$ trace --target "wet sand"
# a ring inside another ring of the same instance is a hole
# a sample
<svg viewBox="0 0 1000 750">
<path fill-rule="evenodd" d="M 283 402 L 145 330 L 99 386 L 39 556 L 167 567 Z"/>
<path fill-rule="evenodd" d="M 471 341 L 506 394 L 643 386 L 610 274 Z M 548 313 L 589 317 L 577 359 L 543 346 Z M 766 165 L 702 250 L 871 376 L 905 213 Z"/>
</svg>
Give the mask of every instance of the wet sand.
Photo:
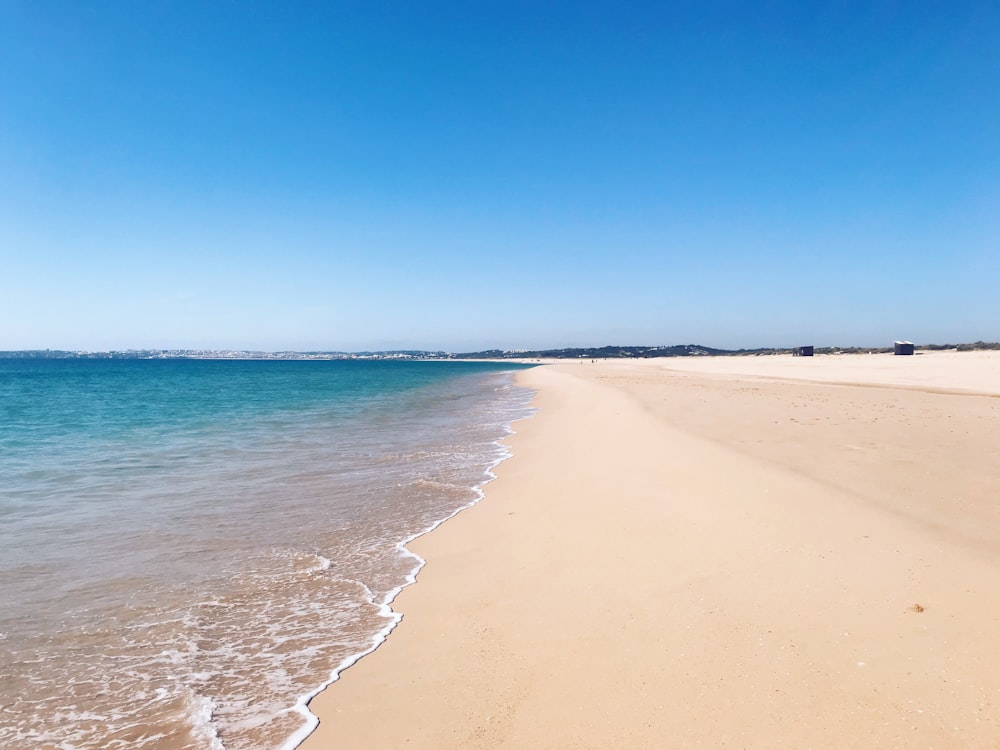
<svg viewBox="0 0 1000 750">
<path fill-rule="evenodd" d="M 501 465 L 482 502 L 411 545 L 429 561 L 418 581 L 395 600 L 405 619 L 384 644 L 311 703 L 322 723 L 303 748 L 659 748 L 663 747 L 996 748 L 1000 743 L 1000 383 L 1000 353 L 935 353 L 911 358 L 874 355 L 804 358 L 730 358 L 563 363 L 527 371 L 518 377 L 539 392 L 537 417 L 517 423 L 512 458 Z"/>
</svg>

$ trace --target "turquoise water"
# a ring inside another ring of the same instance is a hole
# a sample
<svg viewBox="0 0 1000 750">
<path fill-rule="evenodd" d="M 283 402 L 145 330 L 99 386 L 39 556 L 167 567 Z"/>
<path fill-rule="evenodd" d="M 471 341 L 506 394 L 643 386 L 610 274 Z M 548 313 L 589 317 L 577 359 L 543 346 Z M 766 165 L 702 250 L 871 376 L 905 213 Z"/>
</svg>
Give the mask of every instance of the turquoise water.
<svg viewBox="0 0 1000 750">
<path fill-rule="evenodd" d="M 379 643 L 396 619 L 385 605 L 421 564 L 401 544 L 476 500 L 491 468 L 505 455 L 500 440 L 513 420 L 529 414 L 530 393 L 512 385 L 512 367 L 483 363 L 367 361 L 0 360 L 0 600 L 6 603 L 0 615 L 0 746 L 14 748 L 277 748 L 294 746 L 307 727 L 301 700 L 353 659 Z"/>
</svg>

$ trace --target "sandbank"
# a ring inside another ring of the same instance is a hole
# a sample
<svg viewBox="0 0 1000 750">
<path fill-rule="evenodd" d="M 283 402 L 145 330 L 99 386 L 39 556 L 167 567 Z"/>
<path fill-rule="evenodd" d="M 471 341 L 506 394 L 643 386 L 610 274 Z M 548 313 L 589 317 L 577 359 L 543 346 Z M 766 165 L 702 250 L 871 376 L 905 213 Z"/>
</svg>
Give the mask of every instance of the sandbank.
<svg viewBox="0 0 1000 750">
<path fill-rule="evenodd" d="M 383 646 L 350 669 L 310 705 L 322 722 L 303 748 L 776 748 L 997 748 L 1000 744 L 1000 483 L 999 353 L 937 353 L 914 357 L 724 358 L 560 363 L 519 373 L 520 382 L 537 390 L 537 416 L 517 423 L 512 452 L 481 502 L 410 546 L 429 561 L 419 577 L 393 604 L 405 617 Z"/>
</svg>

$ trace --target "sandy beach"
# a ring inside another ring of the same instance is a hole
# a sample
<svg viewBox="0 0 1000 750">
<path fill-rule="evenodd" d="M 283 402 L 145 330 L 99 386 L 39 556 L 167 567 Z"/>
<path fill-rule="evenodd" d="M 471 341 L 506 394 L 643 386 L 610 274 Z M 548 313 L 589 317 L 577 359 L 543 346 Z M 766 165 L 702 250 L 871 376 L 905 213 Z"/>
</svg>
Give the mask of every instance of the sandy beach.
<svg viewBox="0 0 1000 750">
<path fill-rule="evenodd" d="M 410 545 L 429 562 L 393 605 L 405 618 L 383 646 L 350 669 L 310 705 L 321 721 L 304 750 L 336 748 L 1000 748 L 1000 353 L 940 352 L 916 356 L 736 357 L 557 363 L 522 372 L 519 381 L 537 390 L 537 416 L 517 423 L 511 459 L 501 465 L 482 502 Z"/>
</svg>

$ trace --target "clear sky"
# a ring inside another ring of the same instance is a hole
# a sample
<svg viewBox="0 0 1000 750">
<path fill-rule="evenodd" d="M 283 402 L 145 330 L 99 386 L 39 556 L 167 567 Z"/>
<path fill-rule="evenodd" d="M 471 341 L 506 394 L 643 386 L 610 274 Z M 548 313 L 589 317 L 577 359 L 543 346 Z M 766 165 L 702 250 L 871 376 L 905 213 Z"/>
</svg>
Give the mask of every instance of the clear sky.
<svg viewBox="0 0 1000 750">
<path fill-rule="evenodd" d="M 457 1 L 258 2 L 0 1 L 0 349 L 247 348 L 271 350 L 463 349 L 694 343 L 723 347 L 890 344 L 897 337 L 930 344 L 1000 338 L 1000 3 L 856 2 L 804 3 Z"/>
</svg>

